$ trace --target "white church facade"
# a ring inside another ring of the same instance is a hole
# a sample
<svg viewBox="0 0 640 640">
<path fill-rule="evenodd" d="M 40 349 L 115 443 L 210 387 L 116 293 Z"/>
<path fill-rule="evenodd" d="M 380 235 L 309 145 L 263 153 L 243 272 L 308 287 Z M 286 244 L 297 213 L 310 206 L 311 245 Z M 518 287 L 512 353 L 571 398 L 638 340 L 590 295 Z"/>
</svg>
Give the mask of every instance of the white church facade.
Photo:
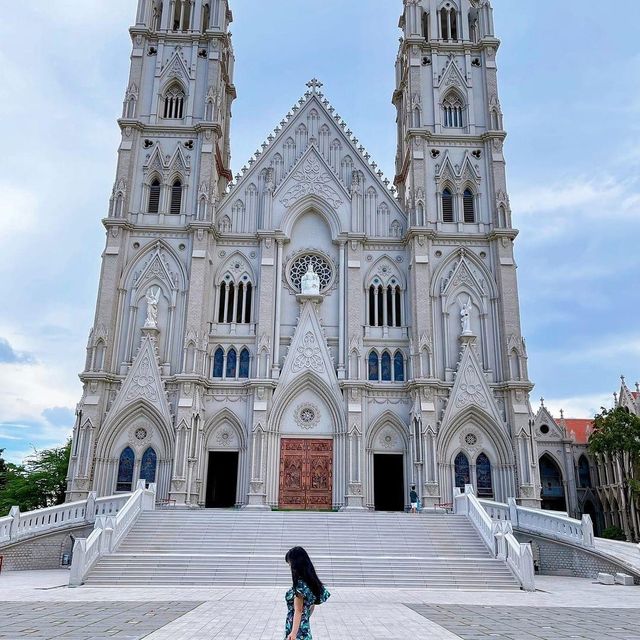
<svg viewBox="0 0 640 640">
<path fill-rule="evenodd" d="M 393 103 L 397 108 L 398 149 L 393 187 L 314 81 L 235 179 L 230 172 L 234 55 L 229 31 L 232 15 L 227 0 L 139 0 L 136 23 L 131 29 L 133 63 L 123 108 L 117 175 L 108 214 L 96 315 L 88 343 L 83 396 L 77 408 L 67 498 L 131 490 L 138 478 L 157 483 L 160 498 L 179 505 L 216 507 L 403 510 L 415 484 L 425 506 L 451 503 L 455 487 L 473 484 L 481 496 L 539 506 L 540 488 L 525 344 L 521 332 L 514 245 L 503 152 L 505 138 L 497 86 L 496 40 L 489 0 L 405 0 Z"/>
</svg>

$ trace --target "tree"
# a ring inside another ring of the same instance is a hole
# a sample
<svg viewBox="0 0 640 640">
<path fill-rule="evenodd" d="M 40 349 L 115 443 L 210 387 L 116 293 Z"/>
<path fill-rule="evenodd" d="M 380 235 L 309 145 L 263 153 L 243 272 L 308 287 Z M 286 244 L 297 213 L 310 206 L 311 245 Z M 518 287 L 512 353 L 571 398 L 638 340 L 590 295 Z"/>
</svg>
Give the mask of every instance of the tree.
<svg viewBox="0 0 640 640">
<path fill-rule="evenodd" d="M 627 537 L 637 539 L 640 535 L 640 522 L 638 518 L 640 508 L 638 490 L 638 481 L 637 472 L 640 465 L 640 418 L 623 407 L 617 407 L 609 410 L 603 408 L 601 413 L 595 416 L 593 432 L 589 440 L 589 449 L 592 453 L 603 455 L 609 459 L 614 465 L 614 472 L 618 475 L 621 488 L 620 494 L 621 502 L 620 506 L 623 518 L 623 525 Z"/>
<path fill-rule="evenodd" d="M 18 505 L 23 512 L 60 504 L 65 501 L 66 480 L 71 448 L 70 439 L 64 446 L 40 451 L 34 450 L 34 454 L 25 460 L 25 465 L 15 465 L 10 463 L 6 465 L 5 480 L 4 486 L 0 485 L 0 514 L 5 515 L 13 505 Z"/>
<path fill-rule="evenodd" d="M 3 457 L 5 449 L 0 449 L 0 492 L 6 483 L 7 475 L 7 466 L 6 462 Z"/>
</svg>

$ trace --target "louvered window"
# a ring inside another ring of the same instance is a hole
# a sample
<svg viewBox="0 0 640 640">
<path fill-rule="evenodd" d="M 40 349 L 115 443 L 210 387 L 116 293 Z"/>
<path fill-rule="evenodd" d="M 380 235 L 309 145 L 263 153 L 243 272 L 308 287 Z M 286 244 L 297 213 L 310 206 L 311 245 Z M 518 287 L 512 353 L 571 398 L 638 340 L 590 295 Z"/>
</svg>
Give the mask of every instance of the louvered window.
<svg viewBox="0 0 640 640">
<path fill-rule="evenodd" d="M 466 189 L 464 193 L 463 199 L 464 211 L 464 223 L 475 223 L 475 209 L 474 194 L 470 189 Z"/>
<path fill-rule="evenodd" d="M 444 189 L 442 197 L 443 222 L 454 222 L 454 212 L 453 197 L 452 192 L 448 189 Z"/>
<path fill-rule="evenodd" d="M 177 215 L 181 214 L 182 208 L 182 196 L 183 188 L 182 184 L 180 180 L 176 180 L 172 187 L 171 195 L 171 199 L 170 214 Z"/>
<path fill-rule="evenodd" d="M 165 97 L 163 117 L 166 119 L 183 119 L 184 105 L 185 96 L 183 91 L 179 87 L 175 86 L 167 92 Z"/>
<path fill-rule="evenodd" d="M 148 209 L 148 213 L 157 214 L 159 211 L 161 188 L 159 180 L 155 179 L 151 182 Z"/>
</svg>

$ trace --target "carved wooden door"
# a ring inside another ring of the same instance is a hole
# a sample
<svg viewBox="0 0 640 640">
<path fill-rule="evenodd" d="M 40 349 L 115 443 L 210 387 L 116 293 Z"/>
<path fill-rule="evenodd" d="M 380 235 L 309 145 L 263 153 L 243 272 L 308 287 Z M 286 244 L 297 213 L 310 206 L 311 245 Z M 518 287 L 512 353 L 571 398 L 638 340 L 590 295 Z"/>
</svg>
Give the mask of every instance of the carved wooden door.
<svg viewBox="0 0 640 640">
<path fill-rule="evenodd" d="M 283 509 L 323 510 L 332 508 L 332 480 L 333 444 L 331 440 L 283 439 L 281 440 L 280 491 L 279 506 Z"/>
</svg>

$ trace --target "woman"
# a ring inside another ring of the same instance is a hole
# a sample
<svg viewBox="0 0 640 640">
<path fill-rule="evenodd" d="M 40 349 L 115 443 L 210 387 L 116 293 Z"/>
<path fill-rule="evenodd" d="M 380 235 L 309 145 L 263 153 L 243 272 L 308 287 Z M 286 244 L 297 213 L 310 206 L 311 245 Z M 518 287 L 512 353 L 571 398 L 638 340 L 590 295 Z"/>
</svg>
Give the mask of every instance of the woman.
<svg viewBox="0 0 640 640">
<path fill-rule="evenodd" d="M 292 588 L 287 592 L 285 597 L 288 608 L 286 624 L 286 640 L 313 640 L 310 628 L 310 617 L 316 605 L 322 604 L 331 596 L 318 577 L 308 554 L 302 547 L 295 547 L 286 552 L 285 561 L 290 565 L 292 576 Z"/>
</svg>

